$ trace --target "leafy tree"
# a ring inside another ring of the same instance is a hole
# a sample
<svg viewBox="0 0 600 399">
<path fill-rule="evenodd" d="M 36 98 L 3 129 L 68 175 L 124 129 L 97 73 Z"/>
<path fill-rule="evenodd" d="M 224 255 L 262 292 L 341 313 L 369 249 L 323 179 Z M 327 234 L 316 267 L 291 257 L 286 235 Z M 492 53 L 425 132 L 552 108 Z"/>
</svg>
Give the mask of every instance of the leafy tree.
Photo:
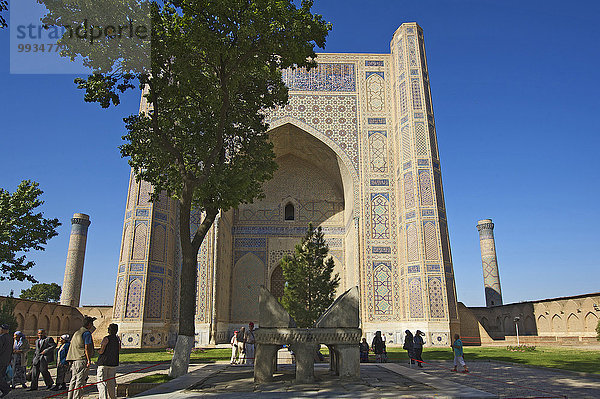
<svg viewBox="0 0 600 399">
<path fill-rule="evenodd" d="M 16 191 L 12 193 L 0 188 L 0 257 L 1 271 L 0 280 L 12 280 L 37 282 L 32 275 L 25 273 L 36 264 L 32 261 L 26 261 L 26 255 L 17 256 L 18 253 L 27 252 L 31 250 L 45 250 L 44 246 L 48 240 L 57 235 L 56 228 L 61 225 L 57 219 L 44 219 L 42 212 L 34 213 L 35 209 L 44 203 L 40 198 L 43 191 L 38 188 L 39 184 L 25 179 L 19 185 Z"/>
<path fill-rule="evenodd" d="M 14 315 L 14 311 L 16 304 L 15 300 L 11 298 L 6 298 L 0 305 L 0 324 L 7 324 L 9 327 L 9 331 L 14 331 L 18 328 L 18 324 L 15 316 Z"/>
<path fill-rule="evenodd" d="M 292 257 L 286 256 L 280 263 L 285 281 L 284 293 L 280 302 L 295 320 L 298 326 L 303 328 L 312 327 L 320 315 L 333 303 L 335 291 L 339 284 L 339 277 L 337 273 L 332 277 L 334 266 L 334 261 L 332 257 L 327 257 L 329 249 L 324 239 L 321 227 L 314 229 L 311 223 L 301 243 L 295 246 L 295 253 Z"/>
<path fill-rule="evenodd" d="M 264 121 L 265 111 L 288 102 L 288 91 L 281 79 L 281 69 L 316 66 L 314 46 L 323 47 L 330 27 L 320 16 L 311 14 L 312 0 L 302 0 L 299 7 L 291 0 L 167 0 L 151 3 L 152 24 L 150 70 L 146 71 L 126 56 L 112 56 L 103 50 L 104 42 L 86 52 L 65 40 L 66 56 L 82 55 L 96 72 L 85 80 L 76 80 L 78 87 L 85 90 L 85 101 L 98 102 L 103 108 L 118 104 L 120 93 L 132 87 L 135 79 L 139 81 L 148 105 L 148 111 L 125 118 L 127 134 L 122 138 L 127 142 L 121 146 L 121 155 L 128 158 L 137 178 L 150 182 L 154 188 L 153 200 L 163 191 L 178 201 L 182 255 L 179 333 L 170 372 L 172 377 L 186 373 L 195 332 L 194 327 L 195 305 L 197 274 L 197 253 L 217 214 L 262 196 L 262 182 L 272 177 L 276 164 Z M 51 12 L 43 20 L 48 25 L 58 24 L 66 14 L 73 22 L 73 12 L 53 0 L 43 0 Z M 192 235 L 190 227 L 190 215 L 193 208 L 203 212 L 203 221 Z"/>
<path fill-rule="evenodd" d="M 22 290 L 19 297 L 22 299 L 26 299 L 39 301 L 46 302 L 57 302 L 60 300 L 61 292 L 61 287 L 56 283 L 41 283 L 37 284 L 33 284 L 31 288 Z"/>
<path fill-rule="evenodd" d="M 596 328 L 597 336 L 597 340 L 600 341 L 600 320 L 599 320 Z"/>
</svg>

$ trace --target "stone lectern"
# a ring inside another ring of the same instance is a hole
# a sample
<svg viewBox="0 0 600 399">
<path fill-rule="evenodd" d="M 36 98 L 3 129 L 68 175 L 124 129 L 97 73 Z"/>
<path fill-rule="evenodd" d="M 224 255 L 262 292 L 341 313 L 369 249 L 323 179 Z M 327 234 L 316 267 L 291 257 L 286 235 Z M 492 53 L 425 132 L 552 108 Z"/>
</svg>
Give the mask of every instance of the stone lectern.
<svg viewBox="0 0 600 399">
<path fill-rule="evenodd" d="M 289 345 L 296 357 L 296 383 L 306 383 L 314 381 L 314 356 L 322 343 L 330 348 L 331 364 L 331 370 L 342 378 L 360 378 L 359 343 L 362 333 L 359 327 L 359 304 L 358 287 L 353 287 L 340 296 L 325 312 L 316 323 L 314 328 L 297 328 L 294 320 L 272 295 L 269 291 L 261 287 L 259 299 L 259 322 L 260 328 L 255 331 L 256 344 L 255 365 L 254 372 L 255 382 L 260 383 L 272 381 L 274 372 L 276 368 L 277 352 L 283 345 Z"/>
</svg>

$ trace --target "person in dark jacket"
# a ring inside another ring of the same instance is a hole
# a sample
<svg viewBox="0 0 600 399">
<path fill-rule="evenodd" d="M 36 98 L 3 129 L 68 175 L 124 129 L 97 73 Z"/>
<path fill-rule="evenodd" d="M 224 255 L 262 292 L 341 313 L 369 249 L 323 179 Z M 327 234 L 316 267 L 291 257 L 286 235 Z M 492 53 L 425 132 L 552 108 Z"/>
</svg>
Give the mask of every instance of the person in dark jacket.
<svg viewBox="0 0 600 399">
<path fill-rule="evenodd" d="M 410 359 L 410 364 L 415 364 L 414 339 L 413 334 L 409 331 L 411 330 L 406 330 L 405 333 L 405 337 L 404 342 L 403 349 L 407 350 L 409 359 Z"/>
<path fill-rule="evenodd" d="M 66 390 L 66 380 L 65 382 L 66 375 L 70 368 L 70 364 L 66 359 L 70 344 L 70 338 L 68 334 L 63 334 L 59 339 L 59 345 L 57 359 L 57 371 L 56 384 L 50 389 L 55 391 L 62 390 Z"/>
<path fill-rule="evenodd" d="M 384 347 L 384 343 L 382 338 L 381 335 L 381 331 L 376 331 L 375 336 L 373 339 L 371 347 L 376 356 L 376 362 L 382 363 L 383 359 Z"/>
<path fill-rule="evenodd" d="M 0 397 L 5 397 L 9 393 L 11 389 L 5 377 L 7 367 L 11 361 L 12 355 L 13 344 L 12 339 L 9 333 L 9 326 L 3 323 L 0 327 L 0 390 L 1 392 Z"/>
<path fill-rule="evenodd" d="M 369 346 L 366 340 L 366 338 L 363 338 L 359 345 L 360 357 L 360 362 L 368 362 L 368 360 Z"/>
<path fill-rule="evenodd" d="M 119 364 L 119 353 L 121 345 L 120 339 L 116 335 L 118 331 L 118 325 L 113 323 L 109 325 L 108 330 L 109 335 L 105 336 L 101 343 L 101 347 L 98 352 L 99 356 L 97 362 L 98 367 L 97 374 L 98 387 L 99 395 L 99 399 L 116 399 L 116 378 L 115 380 L 116 369 Z"/>
<path fill-rule="evenodd" d="M 414 349 L 415 357 L 414 357 L 417 362 L 419 367 L 423 367 L 422 362 L 423 362 L 422 355 L 423 348 L 424 342 L 422 336 L 426 335 L 418 329 L 414 337 Z"/>
<path fill-rule="evenodd" d="M 38 381 L 40 373 L 41 373 L 48 390 L 53 386 L 53 380 L 48 369 L 48 365 L 54 360 L 54 352 L 56 348 L 56 344 L 52 337 L 47 337 L 45 329 L 38 329 L 38 338 L 35 344 L 35 351 L 33 359 L 31 372 L 32 378 L 31 385 L 28 391 L 34 391 L 38 389 Z"/>
</svg>

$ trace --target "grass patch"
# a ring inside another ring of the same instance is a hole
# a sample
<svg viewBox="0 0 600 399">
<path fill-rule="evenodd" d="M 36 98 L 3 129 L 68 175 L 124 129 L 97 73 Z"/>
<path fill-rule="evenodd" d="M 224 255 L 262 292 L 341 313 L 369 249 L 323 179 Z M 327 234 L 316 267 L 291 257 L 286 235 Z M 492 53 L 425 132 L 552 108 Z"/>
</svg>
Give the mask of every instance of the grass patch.
<svg viewBox="0 0 600 399">
<path fill-rule="evenodd" d="M 153 374 L 142 377 L 139 378 L 131 381 L 128 383 L 155 383 L 160 384 L 165 383 L 173 379 L 173 378 L 168 376 L 167 374 L 163 374 L 157 373 L 158 374 Z"/>
<path fill-rule="evenodd" d="M 495 360 L 530 365 L 574 371 L 600 374 L 600 351 L 596 350 L 584 350 L 572 348 L 556 347 L 542 347 L 538 346 L 534 351 L 520 352 L 507 351 L 506 347 L 464 347 L 464 358 L 467 363 L 471 360 Z M 425 361 L 432 360 L 453 360 L 453 355 L 451 349 L 429 348 L 424 348 L 423 358 Z M 388 360 L 391 362 L 408 362 L 407 352 L 400 348 L 388 348 Z"/>
<path fill-rule="evenodd" d="M 119 358 L 121 363 L 132 362 L 157 362 L 170 361 L 172 358 L 172 353 L 164 349 L 149 349 L 127 348 L 121 350 Z M 199 363 L 214 362 L 220 360 L 229 360 L 231 356 L 231 349 L 226 348 L 222 349 L 208 349 L 192 352 L 191 357 L 191 363 Z"/>
</svg>

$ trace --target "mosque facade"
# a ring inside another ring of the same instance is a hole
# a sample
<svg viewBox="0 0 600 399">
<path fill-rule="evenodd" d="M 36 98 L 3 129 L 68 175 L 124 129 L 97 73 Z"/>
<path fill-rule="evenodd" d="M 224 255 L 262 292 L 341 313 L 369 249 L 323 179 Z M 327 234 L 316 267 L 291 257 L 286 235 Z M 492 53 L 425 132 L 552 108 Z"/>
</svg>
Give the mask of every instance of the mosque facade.
<svg viewBox="0 0 600 399">
<path fill-rule="evenodd" d="M 340 278 L 338 294 L 353 286 L 359 286 L 361 327 L 369 340 L 377 329 L 384 333 L 389 343 L 401 342 L 405 329 L 424 331 L 428 345 L 448 346 L 452 333 L 459 331 L 456 294 L 442 183 L 441 169 L 422 28 L 415 23 L 404 23 L 392 36 L 389 54 L 318 54 L 316 69 L 283 70 L 283 78 L 290 90 L 288 104 L 269 113 L 270 134 L 279 167 L 272 179 L 264 184 L 265 198 L 218 215 L 198 254 L 198 276 L 196 304 L 196 331 L 198 344 L 228 342 L 233 330 L 251 321 L 258 325 L 258 292 L 261 285 L 280 297 L 285 283 L 279 262 L 285 255 L 292 253 L 304 234 L 309 222 L 322 227 Z M 178 214 L 175 202 L 162 194 L 158 201 L 150 202 L 151 184 L 137 181 L 132 174 L 129 183 L 118 268 L 113 314 L 125 347 L 163 347 L 175 341 L 178 323 L 180 250 L 178 243 Z M 192 214 L 192 232 L 200 225 L 201 215 Z M 142 111 L 148 106 L 142 98 Z"/>
</svg>

